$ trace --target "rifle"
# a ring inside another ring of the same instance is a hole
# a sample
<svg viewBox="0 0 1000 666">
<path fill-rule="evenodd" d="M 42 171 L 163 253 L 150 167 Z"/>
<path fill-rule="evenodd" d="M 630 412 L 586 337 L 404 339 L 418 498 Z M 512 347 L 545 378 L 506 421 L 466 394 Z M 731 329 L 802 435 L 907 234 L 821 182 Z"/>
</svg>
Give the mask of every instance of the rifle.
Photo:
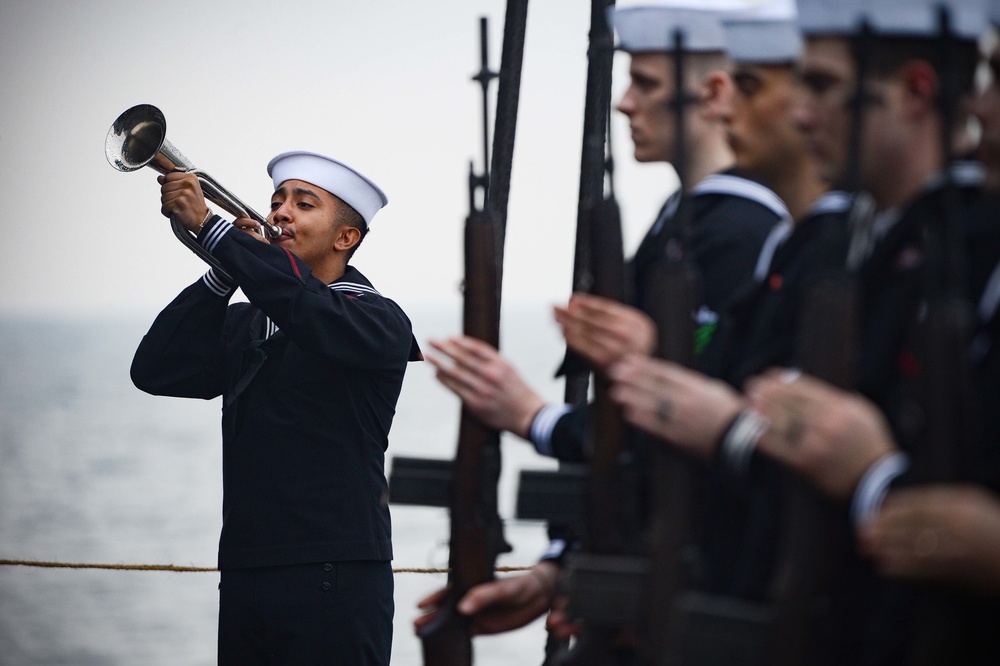
<svg viewBox="0 0 1000 666">
<path fill-rule="evenodd" d="M 592 0 L 582 146 L 572 287 L 574 291 L 586 292 L 592 288 L 590 222 L 593 210 L 603 199 L 606 177 L 613 197 L 612 163 L 606 152 L 609 137 L 609 116 L 613 55 L 613 39 L 606 11 L 615 4 L 614 0 Z M 590 369 L 568 348 L 565 364 L 565 401 L 578 406 L 586 404 Z"/>
<path fill-rule="evenodd" d="M 436 618 L 420 630 L 425 664 L 432 666 L 464 666 L 473 664 L 472 644 L 469 620 L 457 612 L 457 602 L 473 587 L 493 579 L 497 554 L 511 548 L 505 543 L 497 507 L 497 486 L 501 468 L 500 433 L 482 423 L 463 406 L 460 419 L 459 437 L 450 487 L 451 526 L 449 564 L 449 589 Z M 512 160 L 527 0 L 508 0 L 494 134 L 492 163 L 484 153 L 484 165 L 490 162 L 491 168 L 478 177 L 470 164 L 469 185 L 469 213 L 465 227 L 465 271 L 463 317 L 463 332 L 498 348 L 504 232 Z M 493 75 L 487 67 L 486 22 L 484 17 L 481 21 L 481 70 L 474 78 L 483 88 L 484 111 L 483 115 L 484 135 L 489 134 L 486 89 Z M 482 190 L 483 208 L 476 208 L 476 190 Z"/>
<path fill-rule="evenodd" d="M 451 518 L 449 591 L 436 618 L 419 632 L 423 645 L 424 663 L 430 665 L 472 665 L 472 644 L 468 618 L 458 614 L 456 604 L 472 587 L 493 579 L 496 557 L 504 545 L 501 522 L 497 510 L 497 484 L 500 472 L 500 433 L 482 423 L 463 406 L 460 419 L 459 437 L 451 489 Z M 463 328 L 465 334 L 497 346 L 499 341 L 499 283 L 495 264 L 496 216 L 473 208 L 465 223 L 465 282 Z"/>
<path fill-rule="evenodd" d="M 610 665 L 630 663 L 634 646 L 622 639 L 621 628 L 637 625 L 640 609 L 637 601 L 646 569 L 645 562 L 634 556 L 638 520 L 636 491 L 637 481 L 628 474 L 634 466 L 628 446 L 628 432 L 619 407 L 609 397 L 610 382 L 600 374 L 595 374 L 594 399 L 590 407 L 586 446 L 589 455 L 586 489 L 582 552 L 571 554 L 568 559 L 567 585 L 569 596 L 569 613 L 585 621 L 582 633 L 570 651 L 560 656 L 558 663 L 564 666 Z M 614 198 L 608 198 L 592 208 L 588 221 L 593 294 L 623 302 L 626 297 L 625 276 L 619 208 Z"/>
<path fill-rule="evenodd" d="M 694 595 L 686 592 L 688 570 L 696 538 L 696 508 L 704 479 L 704 472 L 697 463 L 674 447 L 661 442 L 652 442 L 646 450 L 646 466 L 648 471 L 646 551 L 649 557 L 650 570 L 645 592 L 644 620 L 640 651 L 641 663 L 668 666 L 686 663 L 686 635 L 692 631 L 694 616 L 699 613 Z M 667 222 L 665 253 L 646 273 L 645 284 L 638 287 L 645 299 L 640 305 L 656 324 L 658 335 L 656 357 L 691 368 L 696 368 L 696 327 L 693 315 L 701 303 L 700 274 L 685 250 L 690 228 L 690 203 L 683 195 L 677 210 Z M 694 101 L 685 89 L 685 33 L 678 29 L 673 36 L 673 64 L 676 89 L 672 104 L 676 134 L 673 162 L 683 194 L 687 167 L 686 109 Z"/>
<path fill-rule="evenodd" d="M 849 543 L 849 528 L 843 517 L 843 509 L 803 479 L 788 473 L 783 480 L 781 532 L 769 597 L 773 601 L 774 617 L 766 637 L 767 663 L 776 666 L 799 666 L 822 663 L 822 656 L 811 650 L 821 619 L 816 612 L 828 605 L 822 603 L 822 596 L 830 593 L 832 576 L 843 561 L 842 544 Z M 795 366 L 844 390 L 852 388 L 857 355 L 859 297 L 856 277 L 845 270 L 843 274 L 821 279 L 811 290 L 799 324 L 799 346 Z"/>
<path fill-rule="evenodd" d="M 964 294 L 964 258 L 961 228 L 958 218 L 958 191 L 949 171 L 952 157 L 951 139 L 954 122 L 954 105 L 961 95 L 955 84 L 956 42 L 948 9 L 943 5 L 939 10 L 939 78 L 942 90 L 938 98 L 942 120 L 941 140 L 945 166 L 942 214 L 930 221 L 925 239 L 926 313 L 918 325 L 916 354 L 920 368 L 917 399 L 924 414 L 923 428 L 911 451 L 910 479 L 915 483 L 956 482 L 969 468 L 971 447 L 979 435 L 973 408 L 976 398 L 970 349 L 974 324 L 973 308 Z M 933 584 L 920 585 L 915 628 L 909 656 L 917 666 L 955 663 L 960 627 L 953 594 Z"/>
<path fill-rule="evenodd" d="M 855 194 L 848 220 L 849 238 L 839 238 L 831 232 L 824 239 L 827 252 L 843 262 L 831 274 L 822 276 L 810 287 L 799 318 L 793 360 L 794 366 L 843 390 L 855 387 L 860 339 L 860 282 L 858 273 L 873 244 L 874 201 L 861 188 L 862 126 L 865 106 L 870 102 L 866 91 L 871 30 L 867 22 L 863 20 L 853 46 L 857 73 L 854 94 L 851 102 L 852 124 L 848 150 L 847 189 Z M 818 609 L 826 608 L 822 598 L 831 592 L 833 575 L 844 562 L 844 544 L 851 543 L 849 529 L 843 518 L 843 509 L 803 479 L 788 473 L 783 479 L 781 531 L 769 594 L 773 607 L 773 619 L 766 634 L 766 663 L 778 666 L 800 666 L 806 664 L 822 664 L 823 654 L 814 649 L 816 633 L 822 621 Z"/>
<path fill-rule="evenodd" d="M 602 200 L 606 174 L 613 193 L 611 160 L 606 154 L 606 146 L 609 135 L 610 98 L 613 58 L 613 39 L 607 17 L 607 9 L 614 5 L 614 0 L 591 0 L 587 77 L 584 110 L 584 124 L 581 157 L 573 281 L 573 291 L 587 291 L 590 287 L 590 219 L 595 205 Z M 580 358 L 567 348 L 562 370 L 565 376 L 564 401 L 581 408 L 587 402 L 590 372 Z M 563 503 L 572 502 L 577 510 L 564 511 L 562 516 L 551 514 L 552 502 L 548 501 L 549 537 L 572 535 L 581 522 L 584 491 L 572 493 Z M 547 473 L 545 482 L 554 488 L 556 484 L 566 486 L 573 479 L 579 480 L 570 489 L 581 490 L 585 485 L 586 473 L 581 469 L 561 464 L 558 471 Z M 549 633 L 546 644 L 544 666 L 555 666 L 560 655 L 568 650 L 568 642 L 559 640 Z M 520 492 L 530 492 L 528 477 L 522 472 Z"/>
<path fill-rule="evenodd" d="M 681 664 L 686 615 L 692 610 L 684 604 L 684 570 L 689 549 L 695 539 L 694 501 L 702 478 L 693 461 L 671 447 L 653 443 L 643 450 L 647 496 L 644 502 L 634 496 L 617 500 L 646 508 L 644 540 L 637 545 L 646 557 L 609 559 L 604 565 L 605 570 L 619 569 L 619 588 L 637 602 L 614 612 L 622 624 L 639 630 L 638 644 L 632 647 L 639 664 Z M 690 367 L 696 366 L 694 313 L 700 301 L 700 278 L 685 249 L 689 226 L 690 208 L 683 200 L 673 217 L 667 221 L 667 241 L 665 254 L 645 275 L 644 284 L 636 286 L 643 299 L 638 305 L 656 322 L 658 333 L 657 356 Z M 679 30 L 673 34 L 673 60 L 676 89 L 672 105 L 675 115 L 677 138 L 673 163 L 680 179 L 686 172 L 685 114 L 688 105 L 694 101 L 684 87 L 685 55 L 685 34 Z M 604 545 L 615 545 L 613 533 L 600 539 Z M 613 607 L 606 592 L 604 598 L 592 602 Z M 595 395 L 602 386 L 599 377 L 595 385 Z M 606 453 L 603 468 L 609 467 Z"/>
</svg>

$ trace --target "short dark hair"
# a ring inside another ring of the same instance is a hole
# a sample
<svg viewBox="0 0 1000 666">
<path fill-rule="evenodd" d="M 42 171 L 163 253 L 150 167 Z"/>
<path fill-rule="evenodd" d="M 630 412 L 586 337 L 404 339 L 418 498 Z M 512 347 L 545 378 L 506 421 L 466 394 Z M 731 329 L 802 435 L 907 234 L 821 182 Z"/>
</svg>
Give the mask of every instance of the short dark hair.
<svg viewBox="0 0 1000 666">
<path fill-rule="evenodd" d="M 343 225 L 347 225 L 358 229 L 360 233 L 359 241 L 348 251 L 348 259 L 350 259 L 368 233 L 368 227 L 363 217 L 351 206 L 335 195 L 334 196 L 339 203 L 334 221 L 338 228 Z"/>
<path fill-rule="evenodd" d="M 962 40 L 954 40 L 950 46 L 951 50 L 948 71 L 943 71 L 942 59 L 944 46 L 940 38 L 932 37 L 879 36 L 868 50 L 869 76 L 880 78 L 892 77 L 905 67 L 907 63 L 917 60 L 929 63 L 934 69 L 941 81 L 949 80 L 953 82 L 956 94 L 963 95 L 974 91 L 976 70 L 980 59 L 978 44 L 972 41 Z M 952 100 L 952 104 L 957 104 L 959 100 Z"/>
</svg>

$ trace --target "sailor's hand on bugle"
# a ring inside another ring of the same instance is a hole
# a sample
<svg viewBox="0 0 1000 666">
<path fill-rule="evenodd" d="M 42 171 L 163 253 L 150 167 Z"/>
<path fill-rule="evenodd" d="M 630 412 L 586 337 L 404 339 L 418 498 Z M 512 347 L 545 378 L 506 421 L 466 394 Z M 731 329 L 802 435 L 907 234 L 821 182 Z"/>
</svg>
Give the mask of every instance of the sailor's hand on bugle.
<svg viewBox="0 0 1000 666">
<path fill-rule="evenodd" d="M 205 201 L 203 192 L 197 176 L 186 172 L 173 172 L 158 176 L 157 180 L 161 186 L 161 214 L 176 221 L 187 230 L 196 233 L 209 216 L 209 209 Z"/>
<path fill-rule="evenodd" d="M 234 226 L 257 240 L 265 242 L 269 242 L 264 229 L 260 223 L 247 217 L 241 217 L 233 221 Z"/>
</svg>

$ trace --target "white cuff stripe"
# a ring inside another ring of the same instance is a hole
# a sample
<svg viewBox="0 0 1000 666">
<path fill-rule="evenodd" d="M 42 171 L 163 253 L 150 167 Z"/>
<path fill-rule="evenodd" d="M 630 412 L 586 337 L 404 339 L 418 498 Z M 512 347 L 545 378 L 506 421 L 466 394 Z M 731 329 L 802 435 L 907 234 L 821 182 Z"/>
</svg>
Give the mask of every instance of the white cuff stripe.
<svg viewBox="0 0 1000 666">
<path fill-rule="evenodd" d="M 809 216 L 816 216 L 831 213 L 847 213 L 853 203 L 853 197 L 847 192 L 835 190 L 828 192 L 819 198 L 812 206 L 809 210 Z"/>
<path fill-rule="evenodd" d="M 856 527 L 868 522 L 877 514 L 892 481 L 906 471 L 909 466 L 909 457 L 903 452 L 894 452 L 884 456 L 871 465 L 862 477 L 855 491 L 851 508 L 851 515 Z"/>
<path fill-rule="evenodd" d="M 202 279 L 206 286 L 214 293 L 220 296 L 225 296 L 235 289 L 227 281 L 223 279 L 215 269 L 213 267 L 203 275 Z"/>
<path fill-rule="evenodd" d="M 543 456 L 554 457 L 551 439 L 554 428 L 558 421 L 573 408 L 567 404 L 560 405 L 545 405 L 538 413 L 533 420 L 529 432 L 530 441 L 534 444 L 537 452 Z"/>
<path fill-rule="evenodd" d="M 562 556 L 567 546 L 566 541 L 562 539 L 552 539 L 547 548 L 540 559 L 544 560 L 549 559 L 557 559 Z"/>
<path fill-rule="evenodd" d="M 723 457 L 731 471 L 744 472 L 749 465 L 749 461 L 760 437 L 768 426 L 768 420 L 752 409 L 746 409 L 737 416 L 735 421 L 728 431 L 721 445 Z"/>
<path fill-rule="evenodd" d="M 210 228 L 202 241 L 202 245 L 210 252 L 213 252 L 219 241 L 223 236 L 234 228 L 232 224 L 220 218 L 220 222 Z"/>
</svg>

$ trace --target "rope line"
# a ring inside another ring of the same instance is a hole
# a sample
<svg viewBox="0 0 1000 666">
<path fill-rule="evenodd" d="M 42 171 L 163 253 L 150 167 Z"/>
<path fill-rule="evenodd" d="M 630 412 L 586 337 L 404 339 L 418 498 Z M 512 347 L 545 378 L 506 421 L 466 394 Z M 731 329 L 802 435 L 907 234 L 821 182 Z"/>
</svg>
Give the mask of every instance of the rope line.
<svg viewBox="0 0 1000 666">
<path fill-rule="evenodd" d="M 151 564 L 112 564 L 90 563 L 71 563 L 39 561 L 0 559 L 0 566 L 20 566 L 44 568 L 91 569 L 149 571 L 194 572 L 218 572 L 217 567 L 203 567 Z M 433 574 L 450 573 L 450 568 L 435 568 L 393 567 L 393 573 L 412 573 Z M 501 573 L 527 571 L 532 567 L 520 566 L 497 566 L 494 570 Z"/>
</svg>

